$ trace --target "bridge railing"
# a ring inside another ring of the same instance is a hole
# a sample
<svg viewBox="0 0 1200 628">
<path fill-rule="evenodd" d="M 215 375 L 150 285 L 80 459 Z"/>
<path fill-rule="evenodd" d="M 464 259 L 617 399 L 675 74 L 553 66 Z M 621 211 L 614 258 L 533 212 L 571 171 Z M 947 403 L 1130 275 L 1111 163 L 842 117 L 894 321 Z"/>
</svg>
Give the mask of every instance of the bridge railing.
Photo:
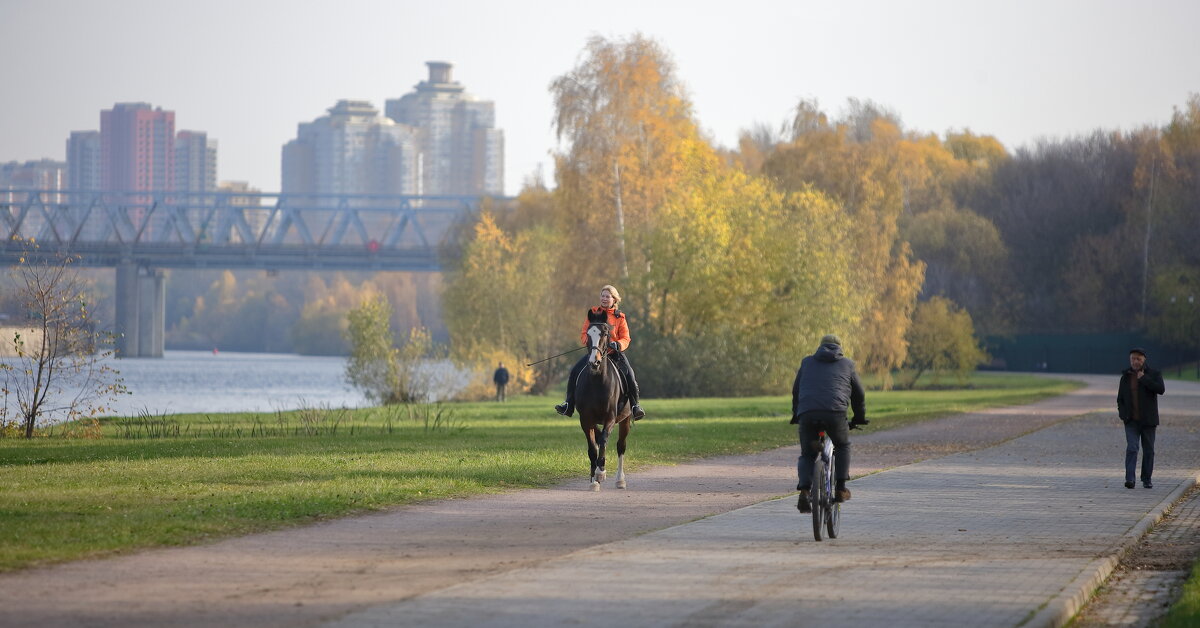
<svg viewBox="0 0 1200 628">
<path fill-rule="evenodd" d="M 453 231 L 453 225 L 476 212 L 489 196 L 296 195 L 242 192 L 185 193 L 169 192 L 90 192 L 82 191 L 0 190 L 0 260 L 10 262 L 28 248 L 18 240 L 36 239 L 41 254 L 71 253 L 80 256 L 84 265 L 109 266 L 129 262 L 158 267 L 219 266 L 223 267 L 433 269 L 439 267 L 438 250 Z M 494 198 L 500 206 L 512 199 Z"/>
</svg>

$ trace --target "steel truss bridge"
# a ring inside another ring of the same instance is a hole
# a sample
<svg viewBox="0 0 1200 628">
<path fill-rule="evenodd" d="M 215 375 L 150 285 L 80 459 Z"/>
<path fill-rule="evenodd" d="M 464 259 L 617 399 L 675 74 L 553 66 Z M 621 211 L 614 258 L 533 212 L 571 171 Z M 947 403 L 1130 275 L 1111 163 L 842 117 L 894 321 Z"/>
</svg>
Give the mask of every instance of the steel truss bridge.
<svg viewBox="0 0 1200 628">
<path fill-rule="evenodd" d="M 443 249 L 452 242 L 459 226 L 486 205 L 504 208 L 512 199 L 472 196 L 296 195 L 241 192 L 190 193 L 0 190 L 0 263 L 11 266 L 23 257 L 53 259 L 65 254 L 75 257 L 82 266 L 116 268 L 118 354 L 126 356 L 161 356 L 165 296 L 163 268 L 259 268 L 266 269 L 439 271 Z"/>
</svg>

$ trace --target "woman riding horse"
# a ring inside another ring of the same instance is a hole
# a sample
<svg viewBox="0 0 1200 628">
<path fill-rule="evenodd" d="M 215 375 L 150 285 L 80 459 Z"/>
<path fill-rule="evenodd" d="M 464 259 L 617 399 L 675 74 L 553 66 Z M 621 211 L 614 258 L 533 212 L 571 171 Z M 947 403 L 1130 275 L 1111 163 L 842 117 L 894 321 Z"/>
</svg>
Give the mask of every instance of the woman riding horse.
<svg viewBox="0 0 1200 628">
<path fill-rule="evenodd" d="M 608 354 L 618 368 L 627 385 L 627 392 L 631 405 L 632 419 L 636 421 L 646 416 L 639 403 L 640 391 L 630 364 L 624 352 L 627 348 L 631 340 L 625 314 L 617 309 L 621 299 L 620 294 L 613 285 L 604 285 L 600 294 L 600 305 L 589 310 L 597 315 L 602 312 L 607 315 L 607 321 L 611 328 Z M 575 407 L 575 384 L 589 357 L 585 355 L 572 367 L 568 382 L 565 402 L 554 407 L 559 414 L 569 417 L 573 415 Z M 585 319 L 581 333 L 581 342 L 586 346 L 589 321 Z"/>
</svg>

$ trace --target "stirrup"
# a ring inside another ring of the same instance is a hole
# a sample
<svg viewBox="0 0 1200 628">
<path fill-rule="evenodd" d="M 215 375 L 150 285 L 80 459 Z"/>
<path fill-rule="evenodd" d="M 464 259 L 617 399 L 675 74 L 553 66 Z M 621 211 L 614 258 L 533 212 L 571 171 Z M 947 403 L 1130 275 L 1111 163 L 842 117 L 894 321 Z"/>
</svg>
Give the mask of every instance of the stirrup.
<svg viewBox="0 0 1200 628">
<path fill-rule="evenodd" d="M 644 417 L 645 413 L 640 404 L 636 404 L 631 407 L 631 417 L 633 421 L 637 421 Z"/>
<path fill-rule="evenodd" d="M 568 417 L 572 416 L 574 409 L 570 403 L 564 402 L 565 403 L 558 404 L 554 407 L 555 411 L 559 414 Z"/>
</svg>

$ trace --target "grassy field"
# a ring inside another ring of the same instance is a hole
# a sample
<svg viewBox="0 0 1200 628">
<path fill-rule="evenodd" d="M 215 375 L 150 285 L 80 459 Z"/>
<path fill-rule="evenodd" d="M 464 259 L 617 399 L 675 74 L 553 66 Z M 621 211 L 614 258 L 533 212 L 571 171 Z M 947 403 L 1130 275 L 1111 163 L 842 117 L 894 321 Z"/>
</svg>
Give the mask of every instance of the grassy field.
<svg viewBox="0 0 1200 628">
<path fill-rule="evenodd" d="M 1200 381 L 1200 368 L 1198 368 L 1196 363 L 1188 363 L 1190 364 L 1176 365 L 1162 369 L 1162 373 L 1165 379 L 1171 380 L 1190 381 Z"/>
<path fill-rule="evenodd" d="M 0 530 L 0 571 L 148 547 L 190 544 L 214 538 L 278 528 L 429 499 L 483 494 L 518 488 L 544 486 L 587 473 L 586 449 L 576 421 L 552 413 L 553 397 L 516 397 L 508 403 L 454 403 L 413 411 L 400 407 L 349 410 L 313 409 L 288 413 L 160 416 L 105 420 L 101 439 L 0 439 Z M 632 473 L 647 465 L 671 464 L 714 455 L 755 452 L 794 443 L 795 431 L 786 423 L 791 400 L 782 397 L 645 400 L 650 418 L 636 424 L 627 461 Z M 1025 403 L 1074 389 L 1074 383 L 1025 376 L 978 374 L 967 389 L 868 392 L 870 430 L 886 429 L 936 416 L 986 407 Z"/>
<path fill-rule="evenodd" d="M 1168 613 L 1159 624 L 1159 628 L 1193 628 L 1200 625 L 1200 561 L 1193 566 L 1191 575 L 1185 583 L 1179 599 L 1173 604 Z"/>
</svg>

